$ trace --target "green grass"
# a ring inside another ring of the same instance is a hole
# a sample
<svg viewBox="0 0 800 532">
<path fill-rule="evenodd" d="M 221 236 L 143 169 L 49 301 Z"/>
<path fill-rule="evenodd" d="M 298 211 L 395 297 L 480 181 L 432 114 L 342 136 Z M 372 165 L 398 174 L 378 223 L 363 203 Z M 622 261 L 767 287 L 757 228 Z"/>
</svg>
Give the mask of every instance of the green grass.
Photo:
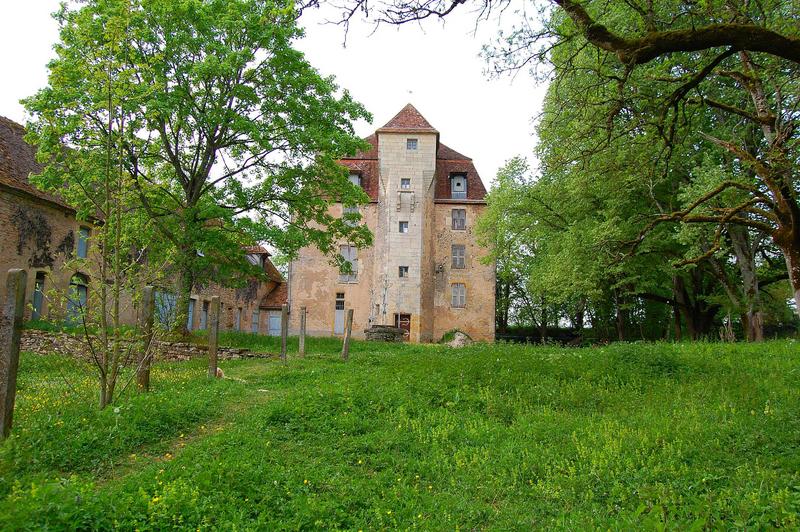
<svg viewBox="0 0 800 532">
<path fill-rule="evenodd" d="M 223 363 L 227 376 L 242 380 L 206 381 L 203 361 L 159 365 L 153 379 L 156 391 L 121 402 L 119 411 L 97 412 L 73 393 L 67 400 L 57 393 L 57 364 L 45 357 L 23 357 L 15 435 L 0 447 L 0 528 L 247 529 L 594 529 L 800 528 L 800 346 L 791 340 L 757 345 L 693 344 L 621 344 L 592 350 L 481 344 L 458 350 L 437 346 L 354 343 L 349 363 L 338 361 L 338 341 L 314 339 L 305 360 L 250 360 Z M 274 352 L 276 339 L 243 335 L 223 342 Z"/>
</svg>

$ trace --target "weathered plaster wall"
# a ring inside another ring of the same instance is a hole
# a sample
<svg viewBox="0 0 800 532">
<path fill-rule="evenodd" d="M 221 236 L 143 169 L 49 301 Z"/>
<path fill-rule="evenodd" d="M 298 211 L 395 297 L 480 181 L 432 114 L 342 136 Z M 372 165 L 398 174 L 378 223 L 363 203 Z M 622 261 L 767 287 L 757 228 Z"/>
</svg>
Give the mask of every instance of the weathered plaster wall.
<svg viewBox="0 0 800 532">
<path fill-rule="evenodd" d="M 458 327 L 476 340 L 494 341 L 495 328 L 495 267 L 493 263 L 483 264 L 480 259 L 487 255 L 488 251 L 478 245 L 474 233 L 475 220 L 486 206 L 477 204 L 458 205 L 458 204 L 436 203 L 434 210 L 435 225 L 433 243 L 435 247 L 435 286 L 433 308 L 434 323 L 433 338 L 437 342 L 444 333 Z M 464 283 L 466 287 L 466 308 L 451 308 L 451 283 Z M 452 269 L 451 250 L 452 244 L 464 244 L 466 253 L 466 269 Z M 466 210 L 467 219 L 466 230 L 452 230 L 451 215 L 453 208 L 462 208 Z"/>
<path fill-rule="evenodd" d="M 375 258 L 375 247 L 357 251 L 358 273 L 356 282 L 340 282 L 338 268 L 331 264 L 330 259 L 313 246 L 301 249 L 296 260 L 292 262 L 289 289 L 291 300 L 290 334 L 298 334 L 300 325 L 300 307 L 307 306 L 307 334 L 315 336 L 334 336 L 335 301 L 337 293 L 345 293 L 345 309 L 354 308 L 353 337 L 364 338 L 363 330 L 368 327 L 375 318 L 374 305 L 378 303 L 379 294 L 373 288 L 373 279 Z M 377 205 L 373 203 L 359 207 L 362 219 L 374 234 L 378 231 Z M 335 216 L 342 216 L 342 205 L 333 205 L 329 211 Z"/>
<path fill-rule="evenodd" d="M 5 283 L 7 271 L 13 267 L 27 270 L 26 302 L 25 319 L 30 319 L 37 273 L 45 272 L 45 279 L 41 318 L 51 320 L 61 320 L 65 312 L 62 300 L 68 289 L 70 280 L 74 274 L 79 273 L 91 278 L 97 263 L 94 246 L 90 242 L 88 259 L 80 260 L 75 258 L 78 231 L 82 225 L 94 230 L 90 225 L 76 220 L 72 212 L 32 198 L 25 194 L 4 188 L 0 190 L 0 300 L 5 298 Z M 121 308 L 122 318 L 125 323 L 133 323 L 136 319 L 136 311 L 128 294 L 123 296 Z"/>
</svg>

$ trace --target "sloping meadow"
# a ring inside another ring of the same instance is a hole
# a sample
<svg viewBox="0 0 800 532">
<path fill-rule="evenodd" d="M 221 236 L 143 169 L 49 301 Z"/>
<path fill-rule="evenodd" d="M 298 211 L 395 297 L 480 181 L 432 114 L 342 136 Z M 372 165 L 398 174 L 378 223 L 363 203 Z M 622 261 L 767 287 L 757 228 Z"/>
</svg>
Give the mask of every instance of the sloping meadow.
<svg viewBox="0 0 800 532">
<path fill-rule="evenodd" d="M 16 434 L 0 448 L 0 528 L 82 528 L 371 529 L 690 528 L 800 527 L 800 345 L 789 341 L 758 345 L 704 344 L 620 344 L 602 348 L 568 349 L 505 345 L 477 345 L 467 348 L 355 343 L 348 363 L 338 360 L 333 342 L 310 343 L 306 360 L 246 360 L 226 363 L 224 381 L 207 382 L 202 361 L 160 365 L 153 393 L 135 397 L 100 414 L 80 400 L 36 410 L 31 398 L 37 393 L 33 357 L 23 358 L 24 391 Z"/>
</svg>

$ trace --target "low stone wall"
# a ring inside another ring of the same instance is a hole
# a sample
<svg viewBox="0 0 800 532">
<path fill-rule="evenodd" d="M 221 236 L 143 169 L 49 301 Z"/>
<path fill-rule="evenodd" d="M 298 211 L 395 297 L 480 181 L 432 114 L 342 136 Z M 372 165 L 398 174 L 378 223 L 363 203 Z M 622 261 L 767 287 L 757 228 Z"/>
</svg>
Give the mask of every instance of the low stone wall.
<svg viewBox="0 0 800 532">
<path fill-rule="evenodd" d="M 404 329 L 396 327 L 381 325 L 374 325 L 364 331 L 367 340 L 374 341 L 397 342 L 403 341 L 407 336 L 407 331 Z"/>
<path fill-rule="evenodd" d="M 41 355 L 58 354 L 66 356 L 89 356 L 89 349 L 83 337 L 64 333 L 27 329 L 22 331 L 20 350 Z M 208 346 L 184 342 L 155 341 L 155 360 L 187 360 L 197 357 L 207 357 Z M 266 353 L 256 353 L 245 349 L 226 347 L 218 347 L 218 358 L 222 360 L 233 360 L 247 358 L 272 358 L 277 355 Z M 130 343 L 126 342 L 125 349 L 129 348 Z"/>
</svg>

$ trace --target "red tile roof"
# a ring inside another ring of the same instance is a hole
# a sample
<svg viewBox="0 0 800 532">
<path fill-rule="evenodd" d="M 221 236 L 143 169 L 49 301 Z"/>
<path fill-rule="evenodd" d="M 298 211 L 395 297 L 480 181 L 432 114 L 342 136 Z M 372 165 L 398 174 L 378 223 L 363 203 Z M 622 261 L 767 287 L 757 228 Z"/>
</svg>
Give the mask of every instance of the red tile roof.
<svg viewBox="0 0 800 532">
<path fill-rule="evenodd" d="M 434 201 L 469 202 L 482 202 L 486 195 L 486 189 L 470 157 L 464 155 L 441 143 L 438 143 L 436 167 Z M 378 200 L 379 182 L 378 140 L 377 134 L 383 130 L 394 131 L 400 130 L 423 131 L 415 128 L 427 128 L 431 131 L 436 132 L 410 103 L 385 126 L 363 140 L 370 144 L 370 148 L 365 152 L 361 152 L 352 157 L 341 159 L 341 163 L 352 171 L 360 174 L 363 189 L 374 203 Z M 454 174 L 467 175 L 467 200 L 450 199 L 450 177 Z"/>
<path fill-rule="evenodd" d="M 258 245 L 254 246 L 247 246 L 244 248 L 246 253 L 251 254 L 265 254 L 269 256 L 270 254 L 267 249 L 262 246 Z"/>
<path fill-rule="evenodd" d="M 268 277 L 272 280 L 277 283 L 282 283 L 284 280 L 282 275 L 275 266 L 269 258 L 265 258 L 264 263 L 264 269 Z"/>
<path fill-rule="evenodd" d="M 259 305 L 260 308 L 269 309 L 279 309 L 288 302 L 288 283 L 283 282 L 279 284 L 271 291 L 263 297 Z"/>
<path fill-rule="evenodd" d="M 437 132 L 435 128 L 426 120 L 414 106 L 409 103 L 396 115 L 390 121 L 377 131 L 409 131 L 432 132 Z"/>
<path fill-rule="evenodd" d="M 36 149 L 24 141 L 25 130 L 23 126 L 7 118 L 0 116 L 0 184 L 22 192 L 33 197 L 73 211 L 60 197 L 42 191 L 31 184 L 28 178 L 30 174 L 38 174 L 43 170 L 43 166 L 36 161 Z"/>
</svg>

